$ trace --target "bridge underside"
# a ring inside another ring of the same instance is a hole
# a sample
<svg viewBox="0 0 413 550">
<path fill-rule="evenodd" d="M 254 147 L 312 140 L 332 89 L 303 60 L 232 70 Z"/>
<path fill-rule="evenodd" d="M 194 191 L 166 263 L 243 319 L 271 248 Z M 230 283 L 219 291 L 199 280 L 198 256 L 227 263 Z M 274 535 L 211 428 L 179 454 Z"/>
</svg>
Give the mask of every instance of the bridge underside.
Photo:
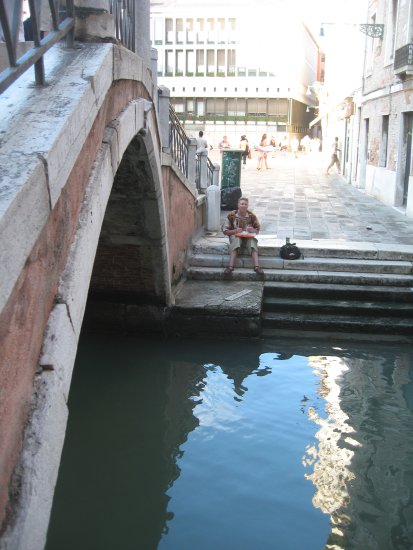
<svg viewBox="0 0 413 550">
<path fill-rule="evenodd" d="M 165 260 L 164 249 L 164 241 L 161 230 L 162 225 L 159 213 L 159 195 L 156 191 L 146 149 L 139 135 L 132 140 L 126 150 L 116 174 L 104 218 L 96 255 L 92 276 L 89 296 L 94 299 L 106 299 L 130 303 L 161 304 L 165 305 L 166 301 L 163 269 Z"/>
</svg>

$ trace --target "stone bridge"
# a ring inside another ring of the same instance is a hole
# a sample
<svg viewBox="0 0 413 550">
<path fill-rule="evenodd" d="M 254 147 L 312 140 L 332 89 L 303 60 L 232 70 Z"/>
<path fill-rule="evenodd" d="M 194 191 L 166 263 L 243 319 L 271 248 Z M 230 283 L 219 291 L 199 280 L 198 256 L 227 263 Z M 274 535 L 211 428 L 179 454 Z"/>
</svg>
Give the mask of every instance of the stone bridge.
<svg viewBox="0 0 413 550">
<path fill-rule="evenodd" d="M 194 182 L 184 177 L 172 159 L 168 145 L 168 94 L 158 94 L 150 63 L 122 46 L 110 43 L 85 43 L 73 50 L 58 45 L 46 55 L 47 87 L 33 87 L 31 72 L 26 73 L 0 96 L 1 115 L 0 124 L 0 350 L 0 518 L 2 526 L 0 548 L 40 549 L 44 543 L 66 426 L 68 396 L 72 371 L 88 295 L 114 319 L 134 325 L 137 331 L 161 320 L 163 313 L 174 300 L 174 288 L 181 279 L 192 238 L 204 224 L 205 195 L 198 193 Z"/>
</svg>

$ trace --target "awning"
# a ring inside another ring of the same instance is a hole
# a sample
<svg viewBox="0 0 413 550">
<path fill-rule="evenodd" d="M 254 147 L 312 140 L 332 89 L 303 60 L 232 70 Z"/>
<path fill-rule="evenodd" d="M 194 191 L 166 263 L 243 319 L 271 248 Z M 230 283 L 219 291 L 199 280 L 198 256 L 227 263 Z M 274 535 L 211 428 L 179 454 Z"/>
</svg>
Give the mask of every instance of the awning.
<svg viewBox="0 0 413 550">
<path fill-rule="evenodd" d="M 339 119 L 348 118 L 354 114 L 354 105 L 353 101 L 345 101 L 341 103 L 334 105 L 327 109 L 323 114 L 318 116 L 309 123 L 309 128 L 312 128 L 316 124 L 322 120 L 325 116 L 330 114 L 336 110 L 337 115 Z"/>
<path fill-rule="evenodd" d="M 320 115 L 318 116 L 309 123 L 309 128 L 311 128 L 316 124 L 322 120 L 327 114 L 327 113 L 322 114 L 324 115 Z"/>
</svg>

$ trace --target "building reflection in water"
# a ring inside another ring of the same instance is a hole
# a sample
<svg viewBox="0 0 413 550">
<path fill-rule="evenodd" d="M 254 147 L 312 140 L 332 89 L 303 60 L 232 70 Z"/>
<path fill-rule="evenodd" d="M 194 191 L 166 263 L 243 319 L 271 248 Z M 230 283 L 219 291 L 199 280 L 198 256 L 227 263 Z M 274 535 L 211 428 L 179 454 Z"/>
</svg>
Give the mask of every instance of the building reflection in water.
<svg viewBox="0 0 413 550">
<path fill-rule="evenodd" d="M 314 506 L 331 517 L 331 532 L 326 548 L 404 549 L 413 548 L 413 410 L 412 357 L 411 353 L 401 353 L 394 359 L 388 359 L 384 356 L 372 354 L 349 359 L 343 353 L 341 357 L 323 356 L 309 356 L 309 363 L 319 380 L 317 393 L 325 399 L 325 416 L 309 403 L 305 403 L 308 418 L 319 426 L 316 436 L 317 443 L 307 448 L 303 460 L 303 465 L 313 470 L 304 476 L 315 484 L 316 490 L 313 500 Z"/>
<path fill-rule="evenodd" d="M 118 345 L 103 345 L 101 338 L 89 339 L 79 355 L 70 401 L 71 413 L 47 548 L 73 548 L 79 539 L 91 548 L 128 548 L 132 540 L 143 548 L 157 548 L 175 516 L 169 494 L 179 477 L 182 482 L 181 460 L 187 448 L 186 442 L 204 427 L 203 437 L 217 437 L 218 432 L 227 438 L 231 426 L 245 437 L 239 416 L 247 402 L 251 408 L 248 413 L 264 425 L 253 404 L 258 386 L 270 402 L 282 383 L 285 387 L 278 395 L 278 415 L 267 418 L 270 431 L 261 438 L 265 453 L 272 446 L 267 463 L 281 459 L 290 480 L 293 468 L 284 456 L 295 446 L 289 460 L 297 459 L 296 478 L 306 487 L 299 460 L 302 452 L 306 478 L 314 484 L 313 507 L 330 516 L 330 532 L 326 548 L 385 549 L 413 548 L 413 419 L 412 348 L 386 356 L 386 352 L 336 348 L 318 344 L 298 345 L 294 340 L 290 346 L 269 341 L 228 344 L 224 342 L 182 344 L 168 343 L 167 353 L 150 343 L 137 345 L 135 340 L 121 339 Z M 273 494 L 268 495 L 267 477 L 264 484 L 270 511 L 284 505 L 289 497 L 292 510 L 302 509 L 310 517 L 315 518 L 308 511 L 311 492 L 306 490 L 301 503 L 289 486 L 275 506 Z M 196 457 L 206 471 L 210 465 L 210 457 L 201 454 Z M 249 440 L 254 441 L 256 427 L 248 416 Z M 306 364 L 314 371 L 317 392 Z M 303 433 L 311 443 L 303 450 Z M 228 455 L 240 458 L 231 446 Z M 327 536 L 327 524 L 320 537 Z M 265 376 L 266 385 L 256 378 Z M 119 365 L 119 349 L 124 353 Z M 280 432 L 284 437 L 282 448 Z"/>
</svg>

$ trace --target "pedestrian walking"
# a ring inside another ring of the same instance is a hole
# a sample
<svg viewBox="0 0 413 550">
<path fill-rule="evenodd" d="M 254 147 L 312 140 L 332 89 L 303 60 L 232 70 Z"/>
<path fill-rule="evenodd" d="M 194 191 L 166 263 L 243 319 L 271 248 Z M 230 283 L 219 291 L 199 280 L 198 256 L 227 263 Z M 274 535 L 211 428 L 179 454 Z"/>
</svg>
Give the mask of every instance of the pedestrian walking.
<svg viewBox="0 0 413 550">
<path fill-rule="evenodd" d="M 239 146 L 242 151 L 242 156 L 243 164 L 244 168 L 246 164 L 246 160 L 249 155 L 250 148 L 249 145 L 248 140 L 245 135 L 241 136 L 240 144 Z"/>
<path fill-rule="evenodd" d="M 332 145 L 332 148 L 331 161 L 326 171 L 326 175 L 329 175 L 329 171 L 335 164 L 339 173 L 341 172 L 341 166 L 339 158 L 339 153 L 341 150 L 339 147 L 339 139 L 340 138 L 336 137 Z"/>
<path fill-rule="evenodd" d="M 293 153 L 295 159 L 296 158 L 298 157 L 298 152 L 299 142 L 297 138 L 297 137 L 294 136 L 291 140 L 290 143 L 291 152 Z"/>
</svg>

